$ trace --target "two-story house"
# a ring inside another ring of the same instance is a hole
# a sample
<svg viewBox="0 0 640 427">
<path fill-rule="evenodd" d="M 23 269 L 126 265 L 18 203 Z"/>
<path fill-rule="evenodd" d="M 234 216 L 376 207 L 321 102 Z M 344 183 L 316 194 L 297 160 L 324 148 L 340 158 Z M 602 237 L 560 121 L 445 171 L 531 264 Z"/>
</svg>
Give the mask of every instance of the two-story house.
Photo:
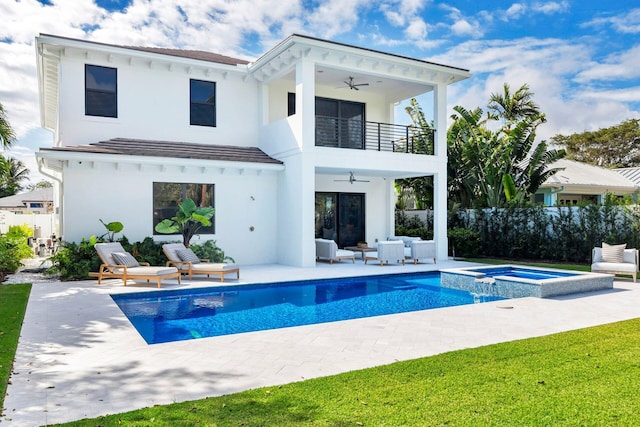
<svg viewBox="0 0 640 427">
<path fill-rule="evenodd" d="M 41 34 L 36 40 L 42 127 L 54 132 L 54 146 L 37 152 L 40 170 L 57 181 L 61 232 L 65 241 L 76 241 L 102 230 L 98 220 L 123 222 L 125 234 L 132 242 L 151 235 L 158 241 L 179 240 L 177 236 L 157 235 L 153 225 L 174 213 L 178 202 L 188 196 L 215 209 L 214 224 L 191 242 L 211 238 L 240 264 L 278 263 L 296 266 L 315 266 L 315 236 L 335 239 L 340 247 L 387 238 L 394 233 L 394 179 L 433 175 L 435 190 L 434 232 L 438 257 L 446 257 L 447 155 L 446 151 L 447 85 L 470 77 L 468 70 L 300 35 L 290 36 L 253 62 L 200 51 L 118 46 Z M 427 133 L 407 125 L 409 116 L 394 113 L 400 102 L 418 96 L 429 101 L 423 107 L 436 131 Z"/>
</svg>

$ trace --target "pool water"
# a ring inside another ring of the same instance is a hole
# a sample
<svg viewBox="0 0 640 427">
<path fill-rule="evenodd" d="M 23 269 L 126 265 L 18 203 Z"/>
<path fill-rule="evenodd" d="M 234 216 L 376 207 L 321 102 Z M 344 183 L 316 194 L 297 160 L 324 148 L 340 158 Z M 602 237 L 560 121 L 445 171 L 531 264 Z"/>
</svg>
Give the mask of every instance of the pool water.
<svg viewBox="0 0 640 427">
<path fill-rule="evenodd" d="M 329 322 L 421 310 L 499 300 L 504 298 L 487 296 L 480 298 L 464 291 L 440 287 L 440 276 L 438 272 L 316 280 L 284 283 L 218 287 L 202 289 L 158 291 L 111 296 L 147 343 L 151 344 Z"/>
<path fill-rule="evenodd" d="M 555 278 L 571 277 L 578 276 L 578 274 L 569 272 L 552 270 L 534 269 L 530 269 L 518 267 L 506 266 L 502 266 L 500 267 L 485 268 L 475 269 L 467 269 L 470 271 L 474 271 L 483 273 L 485 277 L 490 277 L 503 276 L 521 278 L 536 280 L 541 280 Z"/>
</svg>

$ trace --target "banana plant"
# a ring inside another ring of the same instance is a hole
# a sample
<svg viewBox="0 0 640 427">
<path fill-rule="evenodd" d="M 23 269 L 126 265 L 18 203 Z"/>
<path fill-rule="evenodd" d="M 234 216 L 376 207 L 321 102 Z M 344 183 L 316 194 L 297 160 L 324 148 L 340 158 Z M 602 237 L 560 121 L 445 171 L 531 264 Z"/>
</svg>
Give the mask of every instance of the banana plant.
<svg viewBox="0 0 640 427">
<path fill-rule="evenodd" d="M 181 234 L 183 238 L 183 245 L 188 248 L 192 237 L 203 227 L 211 226 L 211 219 L 216 211 L 211 207 L 198 207 L 192 199 L 188 198 L 178 205 L 178 210 L 175 216 L 169 219 L 164 219 L 154 227 L 156 231 L 163 234 Z"/>
<path fill-rule="evenodd" d="M 103 224 L 107 231 L 107 232 L 100 236 L 100 240 L 105 240 L 109 242 L 115 242 L 115 234 L 121 232 L 124 227 L 122 223 L 117 221 L 106 223 L 101 219 L 98 220 Z"/>
</svg>

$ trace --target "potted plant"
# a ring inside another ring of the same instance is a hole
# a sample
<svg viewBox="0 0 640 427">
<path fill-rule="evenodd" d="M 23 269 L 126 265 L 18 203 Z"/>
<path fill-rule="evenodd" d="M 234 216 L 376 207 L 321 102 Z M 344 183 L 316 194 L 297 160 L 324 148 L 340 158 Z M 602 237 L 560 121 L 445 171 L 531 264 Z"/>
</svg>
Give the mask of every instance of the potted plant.
<svg viewBox="0 0 640 427">
<path fill-rule="evenodd" d="M 160 233 L 167 234 L 182 234 L 183 238 L 183 243 L 185 247 L 189 247 L 190 241 L 200 228 L 211 225 L 211 219 L 214 214 L 214 208 L 210 207 L 198 207 L 192 199 L 186 198 L 178 207 L 178 211 L 175 216 L 170 219 L 165 219 L 156 225 L 155 230 Z"/>
<path fill-rule="evenodd" d="M 367 248 L 368 246 L 367 242 L 365 241 L 360 241 L 357 243 L 357 247 L 360 248 Z"/>
</svg>

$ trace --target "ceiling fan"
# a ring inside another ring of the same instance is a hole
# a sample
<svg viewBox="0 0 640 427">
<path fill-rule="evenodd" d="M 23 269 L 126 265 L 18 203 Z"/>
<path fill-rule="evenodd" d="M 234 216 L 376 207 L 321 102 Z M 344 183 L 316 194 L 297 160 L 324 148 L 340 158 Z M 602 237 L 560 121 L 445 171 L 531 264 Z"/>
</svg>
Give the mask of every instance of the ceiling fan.
<svg viewBox="0 0 640 427">
<path fill-rule="evenodd" d="M 340 180 L 335 180 L 333 181 L 340 182 L 348 182 L 351 184 L 353 184 L 355 182 L 369 182 L 371 181 L 367 180 L 356 179 L 353 172 L 351 171 L 348 179 Z"/>
<path fill-rule="evenodd" d="M 367 86 L 370 84 L 368 83 L 362 83 L 356 84 L 354 81 L 354 77 L 350 76 L 347 78 L 349 79 L 343 82 L 352 90 L 359 90 L 359 86 Z"/>
</svg>

